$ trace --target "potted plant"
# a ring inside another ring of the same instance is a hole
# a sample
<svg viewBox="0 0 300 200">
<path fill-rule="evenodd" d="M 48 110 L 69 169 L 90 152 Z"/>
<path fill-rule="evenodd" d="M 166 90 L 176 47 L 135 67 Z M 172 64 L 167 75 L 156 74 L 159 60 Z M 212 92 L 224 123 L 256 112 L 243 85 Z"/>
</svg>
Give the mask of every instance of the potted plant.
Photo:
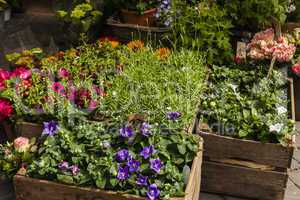
<svg viewBox="0 0 300 200">
<path fill-rule="evenodd" d="M 121 6 L 121 8 L 120 12 L 122 21 L 127 24 L 133 24 L 143 26 L 155 26 L 155 20 L 156 22 L 155 15 L 156 11 L 157 13 L 157 8 L 160 3 L 160 1 L 156 0 L 149 0 L 151 1 L 145 0 L 134 0 L 126 1 L 122 0 L 118 2 Z"/>
<path fill-rule="evenodd" d="M 0 199 L 13 199 L 15 195 L 14 194 L 14 190 L 12 180 L 13 176 L 17 173 L 22 174 L 26 168 L 28 164 L 30 164 L 32 160 L 37 149 L 37 147 L 35 144 L 35 139 L 29 139 L 22 137 L 15 139 L 12 143 L 2 144 L 0 146 L 0 174 L 1 172 L 0 181 Z"/>
</svg>

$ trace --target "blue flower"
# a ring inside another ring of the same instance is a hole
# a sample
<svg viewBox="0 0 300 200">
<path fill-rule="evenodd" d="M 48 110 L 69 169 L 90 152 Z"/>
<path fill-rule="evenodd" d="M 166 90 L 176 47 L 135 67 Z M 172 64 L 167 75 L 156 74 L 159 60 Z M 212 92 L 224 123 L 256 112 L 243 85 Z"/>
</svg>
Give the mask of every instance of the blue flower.
<svg viewBox="0 0 300 200">
<path fill-rule="evenodd" d="M 76 165 L 72 165 L 70 168 L 72 172 L 73 176 L 75 176 L 80 172 L 80 168 Z"/>
<path fill-rule="evenodd" d="M 129 178 L 129 168 L 130 167 L 126 166 L 124 168 L 119 166 L 118 169 L 117 179 L 120 180 L 125 180 Z"/>
<path fill-rule="evenodd" d="M 147 186 L 148 184 L 148 177 L 146 176 L 144 176 L 140 174 L 137 176 L 137 180 L 136 181 L 137 185 L 143 186 Z"/>
<path fill-rule="evenodd" d="M 148 159 L 151 155 L 155 153 L 155 150 L 153 145 L 150 145 L 150 146 L 143 148 L 141 152 L 140 153 L 140 157 L 141 155 L 144 159 Z"/>
<path fill-rule="evenodd" d="M 130 154 L 129 156 L 129 151 L 127 149 L 123 149 L 119 151 L 118 151 L 116 155 L 116 160 L 120 162 L 123 162 L 125 161 L 129 158 Z"/>
<path fill-rule="evenodd" d="M 41 134 L 51 136 L 55 135 L 58 131 L 58 123 L 54 121 L 49 121 L 51 122 L 45 122 L 43 123 L 44 127 L 43 133 Z"/>
<path fill-rule="evenodd" d="M 132 158 L 131 157 L 128 161 L 127 166 L 129 167 L 129 171 L 131 172 L 135 172 L 139 171 L 140 167 L 140 163 L 139 161 Z"/>
<path fill-rule="evenodd" d="M 151 131 L 149 130 L 153 127 L 151 125 L 145 122 L 143 122 L 141 126 L 140 130 L 143 136 L 144 134 L 145 137 L 149 137 L 151 135 Z"/>
<path fill-rule="evenodd" d="M 60 163 L 59 163 L 58 167 L 61 171 L 65 171 L 69 169 L 69 163 L 65 161 L 64 161 Z"/>
<path fill-rule="evenodd" d="M 119 131 L 121 136 L 125 138 L 129 138 L 133 136 L 134 135 L 134 131 L 133 131 L 132 127 L 128 126 L 126 126 L 122 127 Z"/>
<path fill-rule="evenodd" d="M 167 115 L 167 119 L 170 120 L 176 120 L 181 117 L 181 113 L 179 112 L 168 112 Z"/>
<path fill-rule="evenodd" d="M 157 186 L 156 184 L 151 184 L 148 189 L 147 196 L 149 200 L 153 200 L 157 199 L 160 195 L 160 191 Z"/>
<path fill-rule="evenodd" d="M 150 161 L 150 168 L 156 172 L 157 173 L 159 173 L 161 169 L 163 166 L 163 165 L 159 158 L 151 160 Z"/>
</svg>

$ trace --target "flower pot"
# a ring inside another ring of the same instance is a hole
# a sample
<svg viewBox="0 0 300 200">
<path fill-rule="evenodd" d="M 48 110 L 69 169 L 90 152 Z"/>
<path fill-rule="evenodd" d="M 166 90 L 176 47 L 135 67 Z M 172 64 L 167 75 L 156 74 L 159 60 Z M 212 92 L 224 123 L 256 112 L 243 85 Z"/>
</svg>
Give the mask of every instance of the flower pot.
<svg viewBox="0 0 300 200">
<path fill-rule="evenodd" d="M 25 122 L 17 122 L 15 126 L 16 134 L 19 137 L 24 137 L 29 138 L 36 137 L 36 138 L 40 137 L 43 131 L 43 125 L 41 124 Z"/>
<path fill-rule="evenodd" d="M 0 199 L 3 200 L 11 200 L 15 199 L 14 191 L 13 186 L 13 185 L 12 181 L 5 178 L 0 178 Z"/>
<path fill-rule="evenodd" d="M 129 24 L 133 24 L 143 26 L 150 26 L 150 27 L 155 25 L 155 18 L 154 14 L 155 14 L 157 10 L 156 8 L 145 11 L 143 14 L 139 14 L 138 12 L 126 10 L 124 9 L 121 10 L 121 18 L 124 23 Z"/>
</svg>

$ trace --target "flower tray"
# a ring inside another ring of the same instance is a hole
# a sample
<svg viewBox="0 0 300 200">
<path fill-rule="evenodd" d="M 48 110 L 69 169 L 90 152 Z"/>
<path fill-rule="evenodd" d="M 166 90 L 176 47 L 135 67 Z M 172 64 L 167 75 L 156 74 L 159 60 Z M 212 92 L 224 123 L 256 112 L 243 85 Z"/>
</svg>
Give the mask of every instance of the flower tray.
<svg viewBox="0 0 300 200">
<path fill-rule="evenodd" d="M 255 141 L 232 138 L 233 137 L 222 136 L 221 134 L 209 132 L 201 128 L 203 127 L 199 121 L 203 112 L 199 111 L 193 132 L 199 134 L 204 140 L 204 155 L 202 170 L 202 180 L 201 191 L 228 195 L 252 199 L 275 200 L 283 200 L 287 184 L 288 176 L 287 172 L 291 165 L 294 149 L 295 137 L 288 148 L 279 144 L 269 143 L 263 143 Z M 292 82 L 290 82 L 291 89 L 288 90 L 291 92 L 290 98 L 292 103 L 291 109 L 293 110 L 293 89 Z M 294 119 L 294 115 L 292 113 L 290 118 Z"/>
<path fill-rule="evenodd" d="M 159 42 L 162 38 L 163 34 L 169 31 L 169 28 L 155 27 L 141 26 L 133 24 L 128 24 L 122 23 L 118 16 L 116 15 L 109 18 L 106 23 L 107 29 L 106 31 L 108 36 L 109 35 L 117 38 L 122 42 L 128 42 L 133 40 L 134 39 L 139 39 L 145 41 L 149 40 Z"/>
<path fill-rule="evenodd" d="M 74 186 L 67 185 L 49 181 L 30 178 L 24 176 L 16 175 L 14 178 L 14 182 L 16 197 L 17 200 L 78 200 L 147 200 L 147 198 L 133 195 L 126 195 L 115 192 L 107 191 L 91 188 L 86 188 Z M 192 165 L 190 177 L 186 188 L 184 197 L 176 197 L 170 199 L 172 200 L 198 200 L 200 194 L 201 176 L 202 154 L 202 141 L 199 147 L 201 147 L 194 160 Z"/>
</svg>

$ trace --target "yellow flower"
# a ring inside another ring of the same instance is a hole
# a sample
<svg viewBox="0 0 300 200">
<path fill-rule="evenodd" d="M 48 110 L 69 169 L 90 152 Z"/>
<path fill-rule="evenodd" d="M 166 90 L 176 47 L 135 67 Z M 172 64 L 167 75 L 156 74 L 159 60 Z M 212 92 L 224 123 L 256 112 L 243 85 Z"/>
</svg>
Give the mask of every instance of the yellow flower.
<svg viewBox="0 0 300 200">
<path fill-rule="evenodd" d="M 155 54 L 158 58 L 163 59 L 167 58 L 171 53 L 171 51 L 167 48 L 160 48 L 156 50 L 155 53 Z"/>
<path fill-rule="evenodd" d="M 128 48 L 132 50 L 138 50 L 143 48 L 144 46 L 144 42 L 143 42 L 140 40 L 134 40 L 136 41 L 132 41 L 127 44 Z"/>
<path fill-rule="evenodd" d="M 116 39 L 112 37 L 103 37 L 99 39 L 100 43 L 108 43 L 113 47 L 111 48 L 115 48 L 119 46 L 120 42 Z"/>
</svg>

